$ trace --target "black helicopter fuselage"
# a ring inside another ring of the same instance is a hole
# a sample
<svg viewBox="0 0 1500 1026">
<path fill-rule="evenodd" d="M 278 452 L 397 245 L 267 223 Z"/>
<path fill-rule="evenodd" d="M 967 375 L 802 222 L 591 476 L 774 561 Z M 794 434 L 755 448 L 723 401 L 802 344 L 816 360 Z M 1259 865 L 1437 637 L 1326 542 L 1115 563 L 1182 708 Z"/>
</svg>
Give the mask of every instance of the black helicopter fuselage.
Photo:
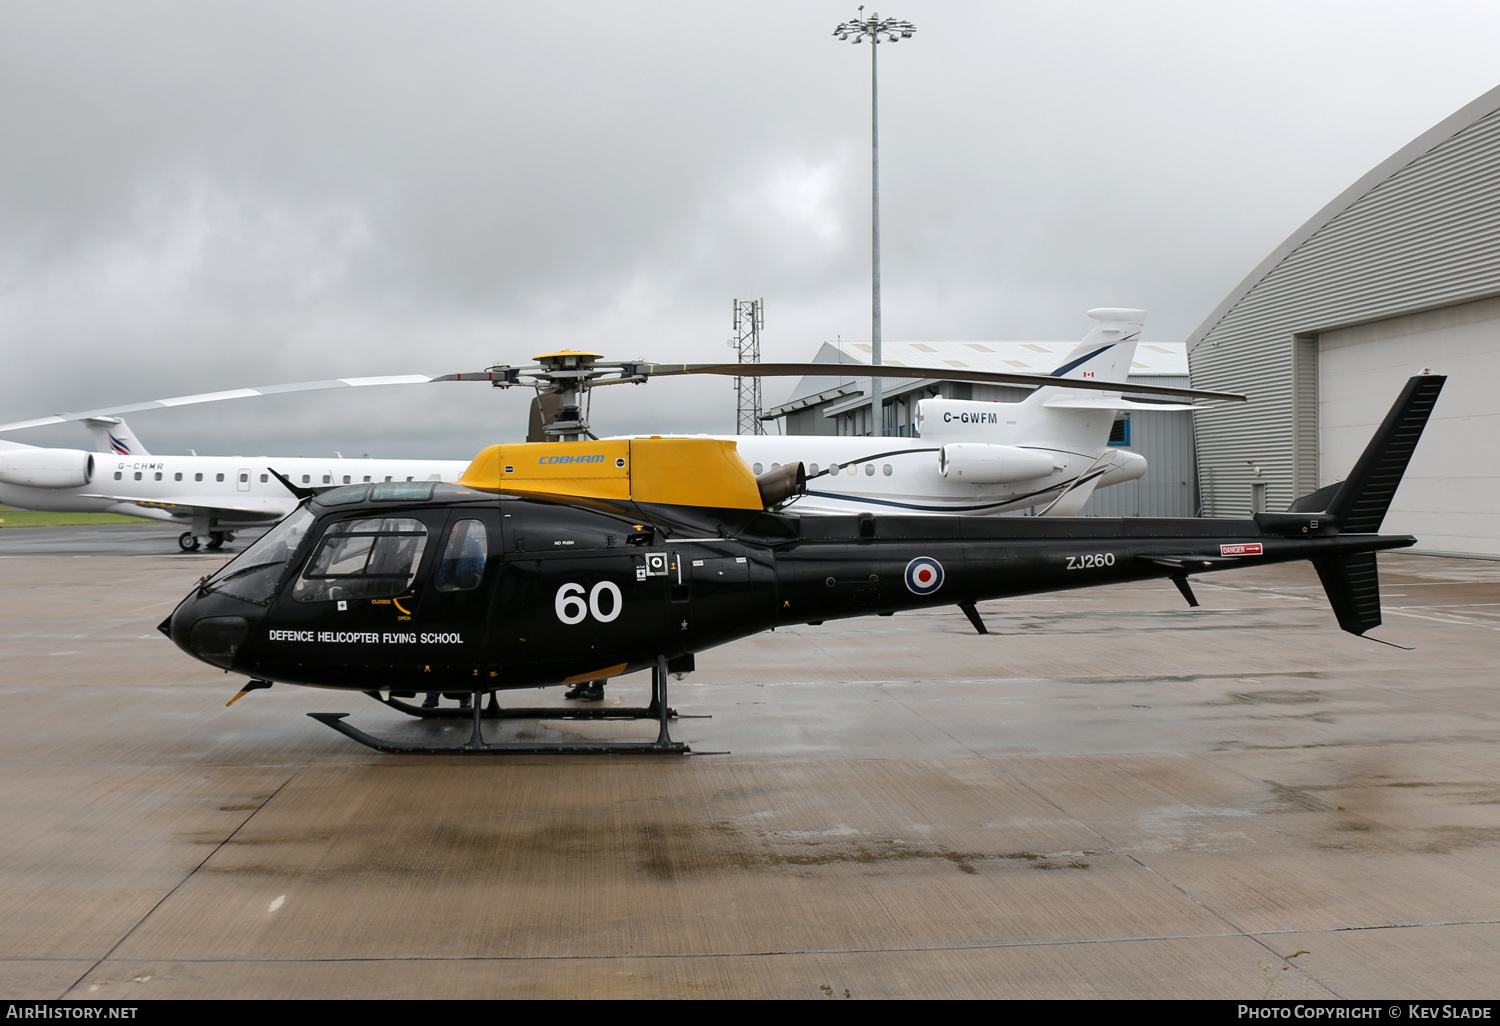
<svg viewBox="0 0 1500 1026">
<path fill-rule="evenodd" d="M 693 654 L 781 626 L 1155 578 L 1185 580 L 1190 573 L 1304 559 L 1327 559 L 1411 545 L 1411 536 L 1339 535 L 1326 516 L 1284 514 L 1245 520 L 801 516 L 754 511 L 540 499 L 480 493 L 454 485 L 421 484 L 343 488 L 315 498 L 182 601 L 163 628 L 182 649 L 216 666 L 264 680 L 364 691 L 489 691 L 602 679 L 653 666 L 663 656 L 672 669 L 690 667 Z"/>
</svg>

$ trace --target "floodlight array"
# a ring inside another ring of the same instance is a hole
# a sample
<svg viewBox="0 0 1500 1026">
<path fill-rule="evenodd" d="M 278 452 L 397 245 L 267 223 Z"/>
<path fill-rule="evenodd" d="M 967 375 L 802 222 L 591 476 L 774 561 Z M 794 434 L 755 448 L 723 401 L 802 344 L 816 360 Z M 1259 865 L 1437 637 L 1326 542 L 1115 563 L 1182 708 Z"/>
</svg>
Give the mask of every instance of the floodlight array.
<svg viewBox="0 0 1500 1026">
<path fill-rule="evenodd" d="M 904 38 L 910 38 L 916 30 L 912 22 L 891 18 L 881 19 L 877 13 L 873 13 L 869 18 L 862 20 L 852 20 L 838 25 L 832 34 L 841 41 L 848 41 L 858 45 L 867 38 L 877 44 L 882 41 L 894 43 Z"/>
</svg>

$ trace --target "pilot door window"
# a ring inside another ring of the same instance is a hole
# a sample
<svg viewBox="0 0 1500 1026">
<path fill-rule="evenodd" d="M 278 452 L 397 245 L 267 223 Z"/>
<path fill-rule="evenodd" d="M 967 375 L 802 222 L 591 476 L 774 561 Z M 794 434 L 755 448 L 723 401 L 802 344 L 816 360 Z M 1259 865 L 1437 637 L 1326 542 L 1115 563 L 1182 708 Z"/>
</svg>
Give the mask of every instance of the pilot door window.
<svg viewBox="0 0 1500 1026">
<path fill-rule="evenodd" d="M 487 539 L 485 527 L 481 520 L 465 519 L 457 522 L 451 530 L 435 579 L 435 590 L 443 592 L 466 591 L 476 589 L 482 581 L 486 559 Z"/>
<path fill-rule="evenodd" d="M 414 578 L 427 540 L 427 529 L 419 520 L 408 518 L 373 518 L 335 523 L 328 528 L 293 591 L 295 600 L 304 602 L 392 597 L 405 593 Z"/>
</svg>

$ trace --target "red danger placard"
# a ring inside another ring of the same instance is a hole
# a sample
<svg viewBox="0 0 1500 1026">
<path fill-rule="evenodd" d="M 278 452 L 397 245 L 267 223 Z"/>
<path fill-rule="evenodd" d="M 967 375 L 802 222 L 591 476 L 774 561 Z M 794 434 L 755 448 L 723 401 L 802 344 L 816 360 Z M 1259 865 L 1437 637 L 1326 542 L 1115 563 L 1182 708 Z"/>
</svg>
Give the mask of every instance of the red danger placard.
<svg viewBox="0 0 1500 1026">
<path fill-rule="evenodd" d="M 1238 556 L 1263 555 L 1263 548 L 1261 543 L 1241 543 L 1237 544 L 1221 544 L 1220 549 L 1221 556 Z"/>
</svg>

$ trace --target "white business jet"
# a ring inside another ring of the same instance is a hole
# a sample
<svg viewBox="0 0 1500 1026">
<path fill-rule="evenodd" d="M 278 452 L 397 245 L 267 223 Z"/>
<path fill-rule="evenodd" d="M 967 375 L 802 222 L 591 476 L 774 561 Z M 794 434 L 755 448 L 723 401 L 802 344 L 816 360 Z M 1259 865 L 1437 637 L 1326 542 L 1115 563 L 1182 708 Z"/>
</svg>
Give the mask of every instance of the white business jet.
<svg viewBox="0 0 1500 1026">
<path fill-rule="evenodd" d="M 819 436 L 733 436 L 740 453 L 758 474 L 800 460 L 808 476 L 807 493 L 787 507 L 798 512 L 848 513 L 882 509 L 891 512 L 985 515 L 1033 507 L 1048 516 L 1076 516 L 1095 489 L 1143 477 L 1148 465 L 1141 455 L 1108 446 L 1116 412 L 1132 410 L 1166 411 L 1194 409 L 1190 404 L 1125 400 L 1126 380 L 1145 320 L 1145 310 L 1102 308 L 1087 312 L 1097 323 L 1052 374 L 1060 384 L 1039 388 L 1017 403 L 930 398 L 917 403 L 917 438 L 890 438 Z M 1068 380 L 1120 381 L 1121 392 L 1082 391 L 1065 385 Z"/>
</svg>

